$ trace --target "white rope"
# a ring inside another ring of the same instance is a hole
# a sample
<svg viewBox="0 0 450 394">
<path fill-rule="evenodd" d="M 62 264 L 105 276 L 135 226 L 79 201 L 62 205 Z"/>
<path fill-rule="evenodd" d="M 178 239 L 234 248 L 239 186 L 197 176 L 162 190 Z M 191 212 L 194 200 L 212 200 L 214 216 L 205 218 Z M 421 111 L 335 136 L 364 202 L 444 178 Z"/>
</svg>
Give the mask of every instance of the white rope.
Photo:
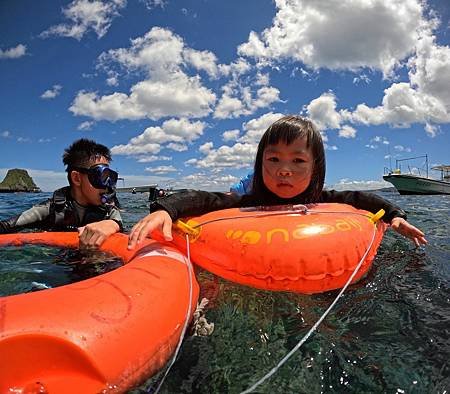
<svg viewBox="0 0 450 394">
<path fill-rule="evenodd" d="M 190 235 L 186 234 L 187 254 L 187 262 L 189 281 L 189 300 L 188 307 L 184 324 L 177 346 L 173 357 L 157 387 L 154 393 L 157 394 L 159 391 L 164 381 L 175 361 L 177 357 L 183 341 L 186 331 L 191 314 L 192 306 L 193 281 L 192 274 L 193 269 L 190 257 L 190 249 L 189 236 Z M 151 387 L 147 392 L 151 392 Z"/>
<path fill-rule="evenodd" d="M 355 269 L 344 286 L 341 290 L 336 298 L 315 324 L 311 328 L 308 332 L 286 356 L 281 359 L 277 365 L 247 390 L 244 391 L 240 394 L 246 394 L 251 392 L 277 372 L 280 367 L 301 347 L 323 321 L 338 301 L 352 281 L 358 271 L 362 265 L 370 250 L 375 239 L 376 231 L 376 224 L 375 224 L 372 238 L 368 247 Z M 262 213 L 251 215 L 239 215 L 232 217 L 217 218 L 192 226 L 195 228 L 208 224 L 219 221 L 235 219 L 241 219 L 251 217 L 260 217 L 273 216 L 283 214 L 331 213 L 343 213 L 341 212 L 320 211 L 308 210 L 304 205 L 296 205 L 275 211 L 266 211 Z M 175 361 L 180 349 L 187 327 L 192 307 L 192 265 L 190 257 L 190 248 L 189 235 L 186 233 L 186 244 L 189 278 L 189 302 L 188 309 L 183 329 L 174 355 L 159 384 L 154 393 L 158 393 L 167 375 Z M 346 212 L 346 214 L 353 214 L 366 217 L 368 216 L 357 212 Z"/>
<path fill-rule="evenodd" d="M 251 392 L 278 371 L 279 368 L 298 350 L 317 328 L 322 322 L 332 309 L 343 294 L 352 281 L 358 271 L 362 265 L 370 250 L 372 246 L 375 239 L 376 231 L 376 224 L 374 230 L 371 241 L 366 251 L 360 261 L 344 286 L 341 290 L 338 295 L 328 308 L 311 328 L 307 333 L 287 355 L 280 360 L 278 364 L 259 380 L 249 388 L 240 393 L 242 394 L 246 394 Z"/>
</svg>

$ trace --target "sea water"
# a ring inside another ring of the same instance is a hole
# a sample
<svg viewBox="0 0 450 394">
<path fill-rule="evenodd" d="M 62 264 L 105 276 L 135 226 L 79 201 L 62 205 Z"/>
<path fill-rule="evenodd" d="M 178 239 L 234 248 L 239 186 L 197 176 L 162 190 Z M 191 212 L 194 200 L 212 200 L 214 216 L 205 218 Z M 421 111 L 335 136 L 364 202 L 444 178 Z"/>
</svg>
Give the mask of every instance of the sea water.
<svg viewBox="0 0 450 394">
<path fill-rule="evenodd" d="M 401 196 L 396 193 L 379 193 L 407 211 L 409 221 L 424 231 L 429 242 L 426 247 L 415 249 L 410 241 L 388 229 L 369 274 L 358 283 L 349 287 L 341 299 L 319 328 L 277 373 L 254 391 L 261 393 L 450 393 L 450 196 Z M 239 393 L 249 387 L 277 364 L 297 343 L 320 317 L 337 295 L 337 291 L 313 295 L 301 295 L 289 293 L 262 291 L 234 284 L 199 269 L 197 275 L 201 288 L 201 296 L 209 299 L 205 317 L 216 325 L 213 334 L 207 337 L 186 336 L 177 360 L 162 385 L 160 393 Z M 126 230 L 147 213 L 147 194 L 118 194 L 123 206 L 122 214 Z M 23 194 L 0 195 L 0 218 L 6 218 L 23 210 L 48 196 Z M 146 393 L 158 384 L 159 375 L 152 378 L 130 393 Z"/>
</svg>

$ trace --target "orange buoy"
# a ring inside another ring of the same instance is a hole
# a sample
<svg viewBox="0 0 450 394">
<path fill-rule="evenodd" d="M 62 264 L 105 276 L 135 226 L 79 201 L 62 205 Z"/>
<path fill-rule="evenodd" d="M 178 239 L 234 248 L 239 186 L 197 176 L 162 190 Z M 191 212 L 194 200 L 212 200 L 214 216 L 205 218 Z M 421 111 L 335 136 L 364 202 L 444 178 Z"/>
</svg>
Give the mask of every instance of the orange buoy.
<svg viewBox="0 0 450 394">
<path fill-rule="evenodd" d="M 190 233 L 190 251 L 192 261 L 207 270 L 231 281 L 263 289 L 307 293 L 316 293 L 342 288 L 368 249 L 368 253 L 353 283 L 365 275 L 369 269 L 387 226 L 382 221 L 373 220 L 373 214 L 344 204 L 317 204 L 305 210 L 296 211 L 281 207 L 274 211 L 267 207 L 263 210 L 243 208 L 217 211 L 183 221 L 174 235 L 174 244 L 182 250 L 186 250 L 184 232 Z"/>
<path fill-rule="evenodd" d="M 111 252 L 123 258 L 125 265 L 111 272 L 73 284 L 36 292 L 0 298 L 0 393 L 40 392 L 45 393 L 76 393 L 123 392 L 141 382 L 162 368 L 175 349 L 187 316 L 190 289 L 192 293 L 192 312 L 198 298 L 199 288 L 193 274 L 191 284 L 189 278 L 189 265 L 184 255 L 171 246 L 164 246 L 153 240 L 146 240 L 138 250 L 127 251 L 128 237 L 123 234 L 114 234 L 102 245 L 101 250 Z M 48 232 L 0 235 L 0 246 L 31 243 L 73 248 L 78 247 L 78 233 L 54 233 Z"/>
</svg>

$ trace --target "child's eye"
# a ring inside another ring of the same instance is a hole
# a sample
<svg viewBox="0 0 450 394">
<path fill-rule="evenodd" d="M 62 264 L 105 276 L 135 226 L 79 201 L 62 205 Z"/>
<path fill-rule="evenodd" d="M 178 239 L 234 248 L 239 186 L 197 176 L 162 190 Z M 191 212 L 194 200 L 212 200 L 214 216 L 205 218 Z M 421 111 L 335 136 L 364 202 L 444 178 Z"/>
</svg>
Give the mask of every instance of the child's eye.
<svg viewBox="0 0 450 394">
<path fill-rule="evenodd" d="M 278 157 L 267 157 L 267 160 L 273 162 L 277 162 L 279 161 Z"/>
<path fill-rule="evenodd" d="M 304 163 L 305 161 L 305 160 L 300 158 L 296 158 L 292 161 L 294 161 L 294 163 Z"/>
</svg>

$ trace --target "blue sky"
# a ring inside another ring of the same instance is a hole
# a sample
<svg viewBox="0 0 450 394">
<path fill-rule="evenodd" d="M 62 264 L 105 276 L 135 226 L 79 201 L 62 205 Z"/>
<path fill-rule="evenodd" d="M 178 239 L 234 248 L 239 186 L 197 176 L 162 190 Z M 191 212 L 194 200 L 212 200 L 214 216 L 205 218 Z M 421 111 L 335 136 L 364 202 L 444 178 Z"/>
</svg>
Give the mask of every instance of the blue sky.
<svg viewBox="0 0 450 394">
<path fill-rule="evenodd" d="M 447 1 L 381 0 L 314 1 L 310 0 L 248 0 L 244 1 L 188 0 L 33 1 L 7 0 L 0 3 L 0 179 L 11 168 L 26 168 L 43 190 L 50 191 L 67 183 L 61 160 L 63 149 L 80 137 L 92 138 L 110 147 L 113 153 L 113 166 L 125 179 L 125 186 L 155 184 L 225 191 L 251 168 L 260 136 L 271 123 L 284 114 L 300 114 L 311 117 L 322 131 L 326 145 L 327 165 L 326 183 L 329 187 L 359 189 L 391 186 L 382 182 L 383 168 L 395 163 L 395 159 L 428 154 L 431 165 L 449 164 L 450 128 L 450 6 Z M 418 160 L 414 164 L 420 167 L 424 161 Z"/>
</svg>

